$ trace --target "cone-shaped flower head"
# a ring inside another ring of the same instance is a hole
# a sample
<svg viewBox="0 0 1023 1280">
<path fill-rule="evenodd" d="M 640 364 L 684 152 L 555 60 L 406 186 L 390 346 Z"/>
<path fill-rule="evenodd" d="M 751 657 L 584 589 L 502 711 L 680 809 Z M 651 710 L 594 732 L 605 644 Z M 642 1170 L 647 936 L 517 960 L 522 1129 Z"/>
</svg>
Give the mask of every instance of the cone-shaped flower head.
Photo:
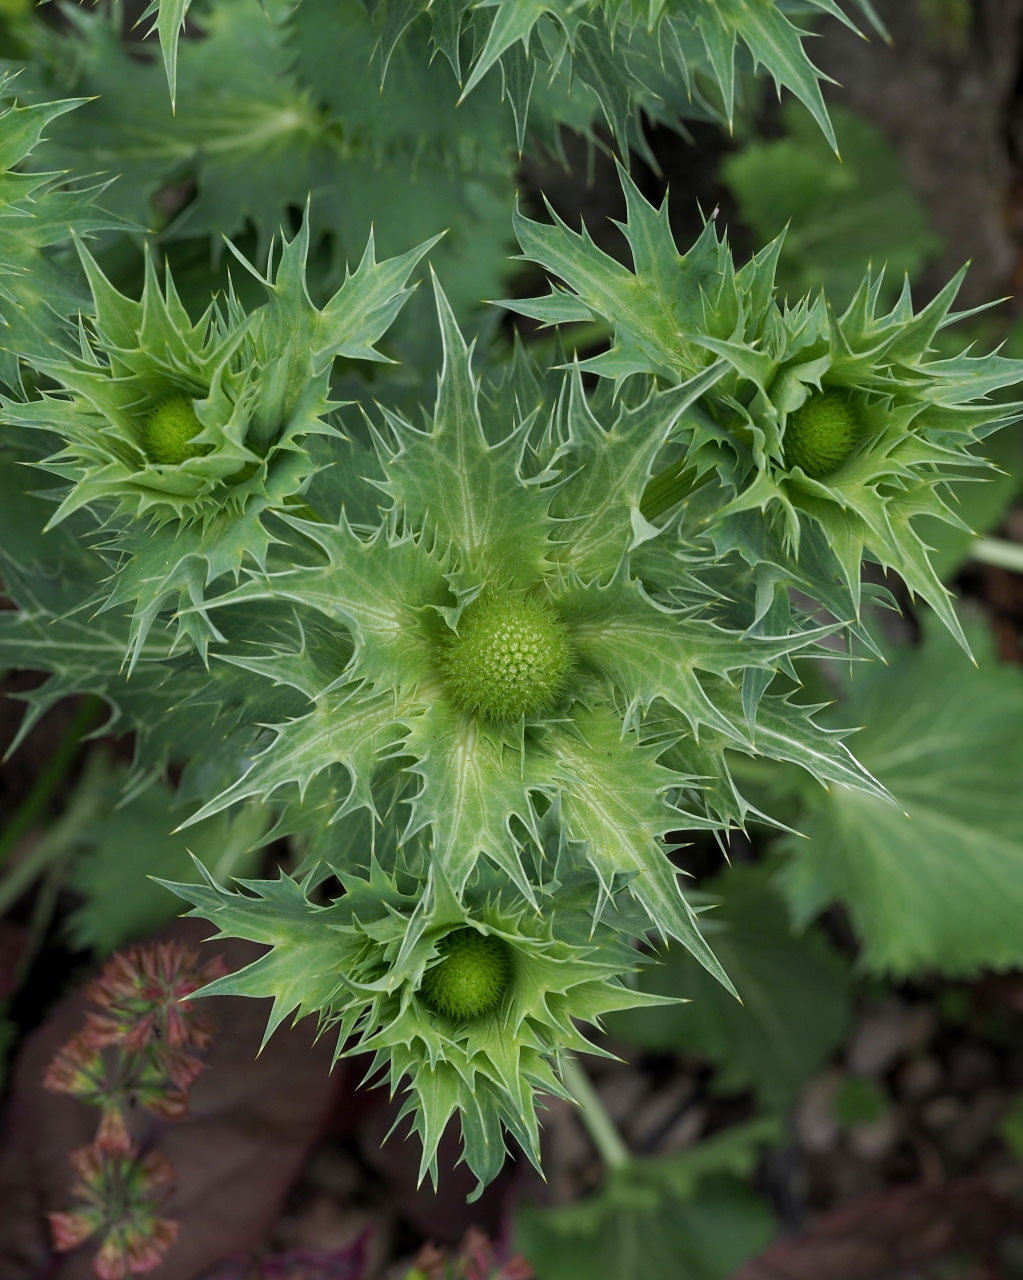
<svg viewBox="0 0 1023 1280">
<path fill-rule="evenodd" d="M 516 593 L 490 592 L 470 603 L 460 618 L 457 633 L 447 641 L 441 658 L 447 687 L 459 706 L 493 721 L 511 721 L 550 710 L 564 690 L 572 660 L 571 643 L 568 631 L 549 602 Z"/>
<path fill-rule="evenodd" d="M 191 458 L 201 457 L 214 446 L 197 444 L 194 439 L 204 428 L 196 413 L 190 397 L 182 393 L 175 393 L 160 401 L 152 410 L 142 425 L 140 433 L 143 450 L 150 462 L 160 465 L 178 465 Z"/>
<path fill-rule="evenodd" d="M 809 476 L 815 479 L 822 479 L 831 475 L 845 462 L 857 441 L 858 427 L 854 413 L 846 397 L 835 390 L 811 395 L 799 409 L 788 417 L 784 439 L 784 455 L 786 464 L 791 468 L 800 467 Z"/>
<path fill-rule="evenodd" d="M 498 936 L 486 936 L 472 928 L 467 927 L 448 934 L 439 945 L 440 961 L 428 970 L 420 994 L 427 1004 L 437 1012 L 457 1020 L 473 1019 L 495 1012 L 508 988 L 511 976 L 510 952 L 506 943 Z"/>
</svg>

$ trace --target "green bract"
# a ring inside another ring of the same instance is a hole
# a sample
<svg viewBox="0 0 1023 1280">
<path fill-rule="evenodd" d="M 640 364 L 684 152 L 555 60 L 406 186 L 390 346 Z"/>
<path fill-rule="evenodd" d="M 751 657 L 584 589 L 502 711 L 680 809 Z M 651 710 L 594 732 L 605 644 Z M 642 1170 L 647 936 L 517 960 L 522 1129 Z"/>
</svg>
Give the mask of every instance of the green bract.
<svg viewBox="0 0 1023 1280">
<path fill-rule="evenodd" d="M 31 402 L 4 401 L 8 421 L 55 433 L 65 444 L 45 465 L 71 484 L 50 524 L 57 524 L 87 505 L 99 513 L 120 568 L 99 607 L 130 605 L 134 616 L 128 646 L 129 666 L 137 661 L 146 633 L 163 610 L 201 606 L 212 581 L 238 572 L 245 558 L 263 564 L 269 541 L 263 515 L 298 499 L 313 471 L 308 442 L 311 436 L 331 433 L 330 374 L 335 356 L 381 361 L 374 345 L 405 300 L 407 277 L 430 245 L 377 264 L 371 240 L 357 269 L 322 309 L 311 304 L 305 280 L 310 230 L 306 222 L 263 276 L 238 255 L 267 297 L 263 304 L 246 312 L 233 290 L 194 322 L 181 302 L 169 272 L 162 285 L 148 257 L 142 298 L 136 302 L 115 289 L 87 249 L 78 247 L 92 293 L 93 317 L 80 344 L 35 360 L 59 389 Z M 214 632 L 201 609 L 178 614 L 177 635 L 204 653 Z"/>
</svg>

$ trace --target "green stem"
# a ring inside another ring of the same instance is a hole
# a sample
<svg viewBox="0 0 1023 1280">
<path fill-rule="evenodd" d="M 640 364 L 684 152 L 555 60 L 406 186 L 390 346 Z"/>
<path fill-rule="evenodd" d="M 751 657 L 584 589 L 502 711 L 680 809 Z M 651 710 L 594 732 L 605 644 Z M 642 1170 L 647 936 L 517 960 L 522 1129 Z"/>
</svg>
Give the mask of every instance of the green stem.
<svg viewBox="0 0 1023 1280">
<path fill-rule="evenodd" d="M 611 1170 L 620 1169 L 629 1164 L 632 1157 L 619 1132 L 600 1100 L 588 1077 L 573 1056 L 567 1056 L 563 1061 L 561 1074 L 564 1083 L 579 1105 L 581 1118 L 593 1142 L 606 1166 Z"/>
<path fill-rule="evenodd" d="M 64 812 L 27 851 L 0 879 L 0 916 L 8 909 L 36 879 L 45 874 L 67 855 L 84 825 L 97 817 L 101 806 L 101 782 L 107 772 L 107 763 L 101 756 L 94 755 L 89 757 L 81 778 Z"/>
<path fill-rule="evenodd" d="M 80 738 L 90 728 L 104 702 L 98 695 L 89 695 L 82 700 L 69 731 L 0 837 L 0 864 L 4 863 L 11 852 L 38 818 L 66 776 L 75 759 Z"/>
<path fill-rule="evenodd" d="M 644 518 L 651 520 L 662 514 L 691 493 L 696 475 L 695 469 L 687 467 L 684 459 L 674 462 L 650 479 L 644 490 L 640 503 L 640 511 Z"/>
<path fill-rule="evenodd" d="M 986 564 L 1018 572 L 1023 574 L 1023 545 L 993 538 L 982 538 L 972 545 L 970 552 L 972 558 Z"/>
</svg>

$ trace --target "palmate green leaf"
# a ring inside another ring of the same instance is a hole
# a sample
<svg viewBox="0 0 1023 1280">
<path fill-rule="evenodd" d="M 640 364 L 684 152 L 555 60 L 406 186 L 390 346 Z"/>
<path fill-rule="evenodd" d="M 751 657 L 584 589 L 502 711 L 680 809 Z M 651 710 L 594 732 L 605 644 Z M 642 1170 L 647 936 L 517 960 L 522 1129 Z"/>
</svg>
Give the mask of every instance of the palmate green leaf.
<svg viewBox="0 0 1023 1280">
<path fill-rule="evenodd" d="M 1023 683 L 1015 667 L 999 666 L 988 653 L 988 642 L 971 631 L 970 643 L 984 655 L 976 671 L 944 636 L 931 630 L 922 649 L 894 652 L 890 667 L 866 672 L 858 666 L 842 716 L 865 724 L 856 745 L 865 764 L 883 778 L 904 811 L 838 785 L 827 794 L 806 793 L 799 830 L 810 839 L 783 842 L 790 859 L 779 879 L 798 921 L 806 922 L 831 902 L 843 902 L 862 940 L 864 963 L 875 972 L 898 976 L 935 971 L 955 977 L 1018 966 L 1023 958 L 1019 921 L 1023 905 L 1023 819 L 1018 782 L 1022 760 L 1018 727 L 1023 710 Z"/>
<path fill-rule="evenodd" d="M 766 1206 L 746 1185 L 760 1146 L 777 1140 L 777 1125 L 773 1120 L 762 1119 L 721 1132 L 686 1151 L 667 1157 L 631 1160 L 624 1168 L 610 1172 L 599 1192 L 574 1203 L 554 1208 L 522 1206 L 515 1219 L 515 1244 L 540 1274 L 563 1280 L 590 1280 L 595 1274 L 610 1280 L 634 1280 L 640 1276 L 677 1276 L 689 1280 L 727 1280 L 745 1260 L 759 1252 L 773 1237 L 776 1225 Z"/>
<path fill-rule="evenodd" d="M 461 312 L 502 291 L 509 271 L 507 206 L 514 192 L 515 136 L 496 83 L 466 112 L 456 110 L 447 69 L 429 65 L 425 39 L 415 35 L 383 91 L 374 58 L 375 37 L 359 0 L 305 0 L 297 7 L 281 1 L 222 0 L 189 14 L 202 37 L 182 44 L 177 109 L 171 110 L 163 67 L 134 58 L 122 44 L 117 19 L 105 8 L 72 11 L 72 30 L 57 32 L 41 24 L 32 27 L 32 57 L 18 76 L 18 94 L 29 100 L 73 93 L 89 99 L 80 124 L 73 116 L 52 131 L 37 160 L 44 167 L 119 175 L 109 190 L 113 209 L 135 223 L 158 229 L 183 291 L 204 303 L 212 285 L 227 286 L 223 236 L 243 244 L 253 260 L 262 261 L 272 240 L 309 199 L 317 232 L 317 288 L 329 292 L 374 232 L 381 253 L 389 255 L 449 230 L 436 252 L 451 296 Z M 103 259 L 106 266 L 126 251 L 122 242 Z"/>
<path fill-rule="evenodd" d="M 866 119 L 842 107 L 831 108 L 841 159 L 832 152 L 803 112 L 789 106 L 783 111 L 784 136 L 767 141 L 753 141 L 723 161 L 721 175 L 738 203 L 740 215 L 760 243 L 785 233 L 785 250 L 779 262 L 778 287 L 793 300 L 823 286 L 834 307 L 844 307 L 853 295 L 870 263 L 887 266 L 884 290 L 887 300 L 894 301 L 906 273 L 913 279 L 940 246 L 921 203 L 908 184 L 900 160 L 883 135 Z"/>
<path fill-rule="evenodd" d="M 772 883 L 770 867 L 735 867 L 705 886 L 716 907 L 703 917 L 716 955 L 736 986 L 742 1004 L 730 998 L 683 949 L 670 948 L 662 963 L 643 973 L 642 988 L 658 994 L 685 995 L 690 1002 L 655 1011 L 634 1010 L 613 1016 L 611 1032 L 644 1048 L 699 1054 L 714 1063 L 713 1087 L 725 1093 L 752 1089 L 768 1108 L 786 1109 L 807 1081 L 846 1036 L 851 1016 L 849 964 L 817 931 L 794 935 L 785 901 Z"/>
</svg>

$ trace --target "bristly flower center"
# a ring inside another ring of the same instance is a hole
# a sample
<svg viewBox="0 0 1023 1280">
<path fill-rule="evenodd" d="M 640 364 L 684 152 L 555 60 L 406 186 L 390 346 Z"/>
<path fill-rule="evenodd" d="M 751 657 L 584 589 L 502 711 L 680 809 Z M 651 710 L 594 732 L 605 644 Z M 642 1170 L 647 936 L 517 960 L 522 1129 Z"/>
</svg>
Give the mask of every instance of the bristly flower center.
<svg viewBox="0 0 1023 1280">
<path fill-rule="evenodd" d="M 485 936 L 472 927 L 464 927 L 453 932 L 442 940 L 438 947 L 443 958 L 426 973 L 420 992 L 426 1004 L 436 1012 L 458 1020 L 474 1019 L 496 1010 L 511 982 L 511 969 L 509 947 L 503 940 L 494 936 Z"/>
<path fill-rule="evenodd" d="M 800 467 L 811 478 L 822 479 L 834 473 L 848 457 L 855 445 L 858 434 L 858 424 L 847 398 L 839 391 L 827 391 L 812 396 L 795 412 L 789 416 L 785 429 L 784 444 L 784 457 L 788 468 Z"/>
<path fill-rule="evenodd" d="M 143 449 L 150 462 L 159 465 L 179 465 L 188 459 L 204 455 L 210 447 L 193 443 L 193 438 L 200 433 L 203 427 L 194 410 L 192 400 L 186 393 L 175 393 L 162 400 L 151 412 L 141 427 L 141 440 Z"/>
<path fill-rule="evenodd" d="M 457 633 L 443 646 L 442 665 L 447 690 L 461 708 L 493 721 L 508 722 L 549 710 L 563 692 L 572 664 L 572 647 L 566 627 L 553 608 L 544 601 L 518 594 L 488 593 L 477 598 L 462 612 Z"/>
</svg>

